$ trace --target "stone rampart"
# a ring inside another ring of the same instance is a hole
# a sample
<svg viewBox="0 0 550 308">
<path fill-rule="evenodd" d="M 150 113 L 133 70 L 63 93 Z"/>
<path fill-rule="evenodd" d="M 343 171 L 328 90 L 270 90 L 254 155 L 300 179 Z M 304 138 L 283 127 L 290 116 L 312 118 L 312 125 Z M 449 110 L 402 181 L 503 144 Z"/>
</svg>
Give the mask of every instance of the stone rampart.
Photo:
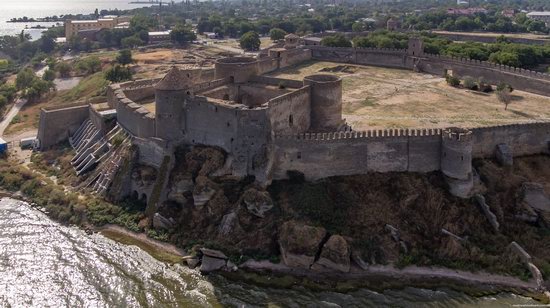
<svg viewBox="0 0 550 308">
<path fill-rule="evenodd" d="M 308 61 L 312 59 L 312 53 L 310 49 L 298 48 L 286 50 L 280 54 L 279 68 L 283 68 L 297 64 L 303 62 Z"/>
<path fill-rule="evenodd" d="M 135 137 L 143 138 L 154 137 L 155 135 L 155 116 L 145 108 L 118 93 L 116 97 L 117 122 Z"/>
<path fill-rule="evenodd" d="M 307 46 L 311 49 L 313 59 L 333 62 L 357 64 L 378 66 L 396 68 L 406 68 L 413 69 L 412 61 L 407 57 L 407 53 L 405 49 L 365 48 L 343 48 L 319 46 Z"/>
<path fill-rule="evenodd" d="M 312 180 L 333 176 L 360 174 L 371 172 L 428 172 L 442 169 L 442 149 L 443 129 L 438 129 L 389 129 L 358 132 L 310 133 L 287 135 L 274 135 L 274 150 L 273 179 L 287 178 L 287 170 L 295 170 L 303 173 L 307 179 Z M 494 156 L 497 143 L 505 143 L 512 147 L 515 156 L 549 153 L 550 135 L 550 123 L 535 123 L 477 128 L 471 130 L 469 151 L 456 152 L 455 164 L 447 159 L 446 165 L 450 170 L 462 176 L 462 169 L 457 169 L 452 166 L 460 166 L 462 161 L 472 160 L 468 157 L 461 158 L 471 152 L 471 158 L 486 158 Z"/>
<path fill-rule="evenodd" d="M 67 140 L 80 126 L 90 115 L 89 106 L 87 103 L 74 106 L 68 106 L 56 109 L 50 108 L 46 109 L 46 108 L 41 109 L 40 117 L 39 121 L 38 138 L 40 142 L 40 149 L 45 150 L 56 144 Z"/>
<path fill-rule="evenodd" d="M 506 143 L 512 150 L 514 156 L 520 156 L 544 153 L 550 153 L 550 122 L 544 122 L 542 123 L 516 124 L 495 126 L 491 127 L 483 127 L 472 129 L 473 133 L 473 149 L 472 153 L 473 157 L 477 158 L 494 157 L 497 144 Z"/>
<path fill-rule="evenodd" d="M 143 164 L 159 168 L 161 167 L 163 160 L 169 151 L 162 140 L 154 138 L 146 138 L 148 139 L 140 138 L 133 138 L 133 144 L 137 146 L 139 150 L 139 162 Z"/>
<path fill-rule="evenodd" d="M 258 74 L 260 75 L 275 71 L 279 68 L 279 58 L 266 57 L 258 59 Z"/>
<path fill-rule="evenodd" d="M 303 87 L 303 82 L 301 81 L 289 79 L 279 78 L 267 76 L 261 75 L 263 76 L 256 76 L 252 77 L 250 81 L 252 82 L 275 86 L 281 86 L 289 88 L 295 88 L 297 89 Z"/>
<path fill-rule="evenodd" d="M 441 76 L 448 72 L 452 71 L 453 75 L 460 77 L 469 76 L 477 78 L 481 77 L 491 84 L 507 83 L 516 89 L 541 95 L 550 96 L 550 75 L 529 70 L 497 64 L 490 62 L 428 54 L 424 54 L 419 57 L 407 56 L 406 50 L 396 49 L 361 48 L 343 48 L 319 46 L 307 46 L 311 49 L 313 59 L 334 62 L 408 69 L 413 69 Z"/>
<path fill-rule="evenodd" d="M 210 90 L 224 85 L 229 83 L 231 79 L 227 78 L 223 78 L 205 82 L 198 84 L 194 85 L 192 89 L 193 93 L 196 93 Z"/>
<path fill-rule="evenodd" d="M 310 127 L 311 109 L 311 101 L 310 86 L 304 86 L 299 89 L 272 99 L 268 101 L 268 115 L 270 122 L 272 131 L 276 134 L 289 134 L 303 132 L 307 131 Z"/>
</svg>

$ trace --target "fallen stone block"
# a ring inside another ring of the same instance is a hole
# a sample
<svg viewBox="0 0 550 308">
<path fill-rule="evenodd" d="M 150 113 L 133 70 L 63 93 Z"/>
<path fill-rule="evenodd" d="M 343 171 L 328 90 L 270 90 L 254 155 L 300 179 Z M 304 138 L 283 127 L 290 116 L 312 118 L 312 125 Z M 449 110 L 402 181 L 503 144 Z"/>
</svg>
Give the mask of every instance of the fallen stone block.
<svg viewBox="0 0 550 308">
<path fill-rule="evenodd" d="M 481 195 L 476 193 L 475 198 L 475 199 L 484 214 L 488 220 L 495 231 L 499 232 L 499 229 L 500 225 L 495 214 L 493 213 L 492 212 L 486 202 L 485 198 Z"/>
</svg>

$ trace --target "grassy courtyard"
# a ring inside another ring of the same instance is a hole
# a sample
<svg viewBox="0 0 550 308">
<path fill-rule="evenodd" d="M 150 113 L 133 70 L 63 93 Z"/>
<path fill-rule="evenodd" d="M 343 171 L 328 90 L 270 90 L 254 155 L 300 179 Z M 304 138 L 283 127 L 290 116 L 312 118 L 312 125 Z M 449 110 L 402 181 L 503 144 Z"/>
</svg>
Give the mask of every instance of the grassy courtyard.
<svg viewBox="0 0 550 308">
<path fill-rule="evenodd" d="M 357 130 L 384 128 L 411 128 L 456 126 L 463 127 L 473 127 L 550 120 L 550 98 L 520 91 L 513 91 L 513 101 L 505 111 L 503 103 L 498 101 L 495 93 L 482 93 L 448 86 L 442 77 L 404 70 L 323 62 L 309 62 L 304 64 L 275 72 L 272 76 L 298 80 L 302 80 L 304 76 L 321 73 L 333 73 L 343 77 L 343 100 L 344 118 Z"/>
</svg>

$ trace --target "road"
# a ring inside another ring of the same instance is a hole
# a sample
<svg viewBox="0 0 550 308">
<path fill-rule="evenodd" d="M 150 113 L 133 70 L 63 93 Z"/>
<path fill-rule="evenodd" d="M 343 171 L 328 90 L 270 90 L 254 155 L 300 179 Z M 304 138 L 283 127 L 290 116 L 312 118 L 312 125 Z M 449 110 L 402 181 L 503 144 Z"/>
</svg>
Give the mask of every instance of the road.
<svg viewBox="0 0 550 308">
<path fill-rule="evenodd" d="M 27 102 L 27 100 L 26 99 L 18 98 L 15 103 L 10 110 L 6 115 L 2 121 L 0 123 L 0 136 L 2 137 L 4 136 L 4 132 L 13 119 Z"/>
</svg>

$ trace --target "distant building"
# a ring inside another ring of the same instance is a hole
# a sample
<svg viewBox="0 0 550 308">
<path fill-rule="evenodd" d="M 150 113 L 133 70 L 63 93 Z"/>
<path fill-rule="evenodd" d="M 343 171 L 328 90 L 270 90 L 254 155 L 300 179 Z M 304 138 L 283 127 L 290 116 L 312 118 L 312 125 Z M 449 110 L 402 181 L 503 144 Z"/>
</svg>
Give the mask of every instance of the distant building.
<svg viewBox="0 0 550 308">
<path fill-rule="evenodd" d="M 112 29 L 118 27 L 118 26 L 123 27 L 124 23 L 129 23 L 131 16 L 122 16 L 118 17 L 114 16 L 107 16 L 111 18 L 103 18 L 95 20 L 69 20 L 65 22 L 65 37 L 68 39 L 75 35 L 77 35 L 82 31 L 90 32 L 91 30 L 95 30 L 95 31 L 103 29 Z"/>
<path fill-rule="evenodd" d="M 548 25 L 550 24 L 550 12 L 531 12 L 527 14 L 527 17 L 531 19 L 538 20 L 544 22 Z"/>
<path fill-rule="evenodd" d="M 154 32 L 150 32 L 148 33 L 149 39 L 149 43 L 152 44 L 158 43 L 167 42 L 171 40 L 171 31 L 158 31 Z"/>
<path fill-rule="evenodd" d="M 465 0 L 457 0 L 457 5 L 469 5 L 469 1 Z"/>
<path fill-rule="evenodd" d="M 213 32 L 204 32 L 203 34 L 206 38 L 211 39 L 213 39 L 217 38 L 217 34 Z"/>
<path fill-rule="evenodd" d="M 447 14 L 452 15 L 460 15 L 469 16 L 477 14 L 485 14 L 489 11 L 483 8 L 450 8 L 447 10 Z"/>
<path fill-rule="evenodd" d="M 322 38 L 318 37 L 308 37 L 304 38 L 304 45 L 309 46 L 317 46 L 321 45 Z"/>
<path fill-rule="evenodd" d="M 506 9 L 501 12 L 501 15 L 505 17 L 512 18 L 515 16 L 515 10 L 513 9 Z"/>
<path fill-rule="evenodd" d="M 399 20 L 398 20 L 391 18 L 387 20 L 387 30 L 390 31 L 395 31 L 399 29 L 400 28 L 400 24 Z"/>
</svg>

